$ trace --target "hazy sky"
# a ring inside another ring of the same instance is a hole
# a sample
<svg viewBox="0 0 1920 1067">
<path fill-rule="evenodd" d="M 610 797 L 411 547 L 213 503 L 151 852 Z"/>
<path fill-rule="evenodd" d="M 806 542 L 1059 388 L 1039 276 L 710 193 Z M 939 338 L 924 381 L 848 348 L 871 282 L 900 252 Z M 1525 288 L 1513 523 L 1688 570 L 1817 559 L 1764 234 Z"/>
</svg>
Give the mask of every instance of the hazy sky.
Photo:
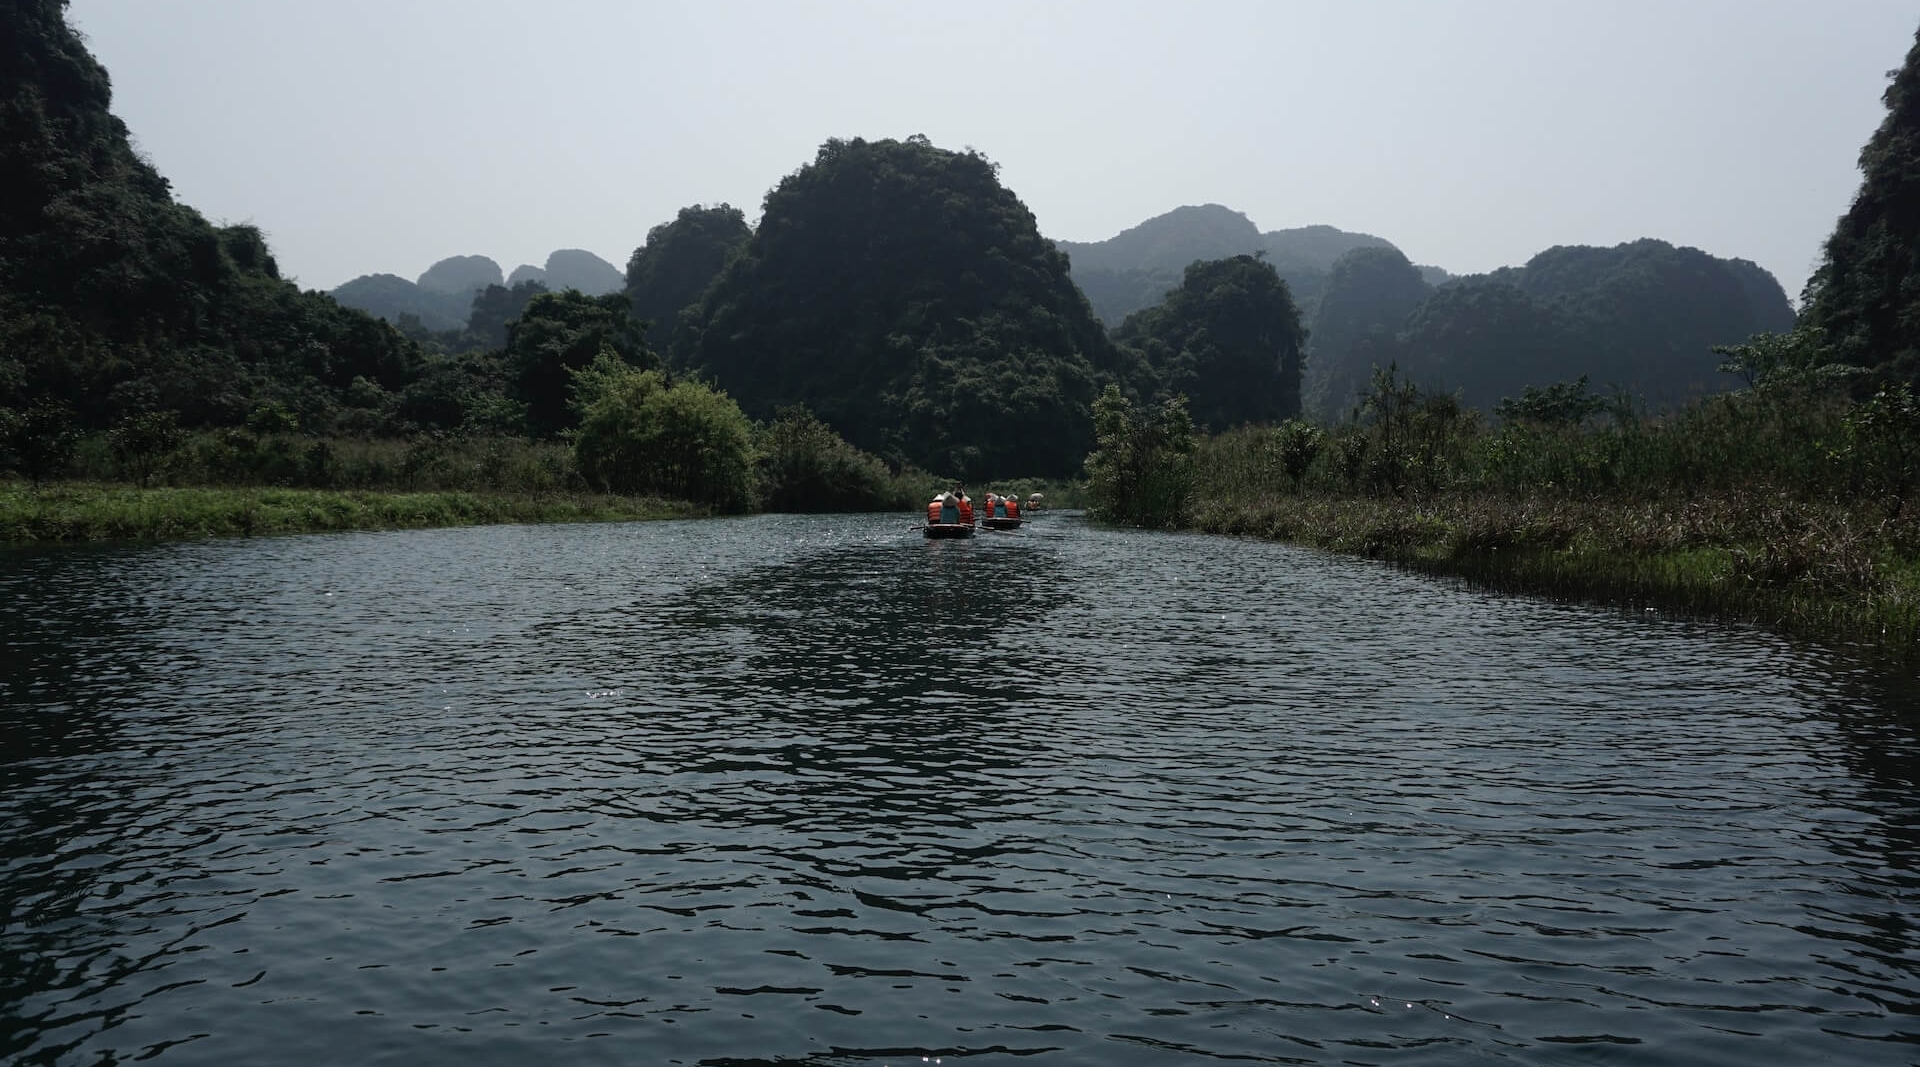
<svg viewBox="0 0 1920 1067">
<path fill-rule="evenodd" d="M 1389 238 L 1414 260 L 1468 273 L 1519 263 L 1553 244 L 1611 244 L 1648 236 L 1760 262 L 1795 296 L 1858 185 L 1857 152 L 1885 113 L 1879 97 L 1920 27 L 1920 0 L 1025 0 L 652 3 L 618 0 L 72 0 L 69 14 L 113 77 L 115 110 L 182 199 L 218 222 L 252 222 L 267 232 L 284 272 L 318 289 L 373 271 L 413 277 L 446 255 L 484 253 L 509 270 L 562 247 L 585 247 L 621 267 L 650 229 L 687 204 L 731 202 L 756 220 L 764 193 L 830 138 L 929 136 L 937 146 L 985 152 L 1051 238 L 1097 241 L 1179 205 L 1218 202 L 1246 213 L 1263 231 L 1322 222 Z"/>
</svg>

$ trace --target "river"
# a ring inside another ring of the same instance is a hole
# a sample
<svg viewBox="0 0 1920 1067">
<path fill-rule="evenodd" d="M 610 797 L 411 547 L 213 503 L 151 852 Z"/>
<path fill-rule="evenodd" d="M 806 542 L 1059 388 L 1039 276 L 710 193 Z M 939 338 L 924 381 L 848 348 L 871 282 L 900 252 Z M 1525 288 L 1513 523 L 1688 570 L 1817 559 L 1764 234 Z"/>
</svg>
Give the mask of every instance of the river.
<svg viewBox="0 0 1920 1067">
<path fill-rule="evenodd" d="M 1915 692 L 1907 683 L 1756 631 L 1510 597 L 1350 559 L 1239 539 L 1110 531 L 1052 512 L 1014 533 L 926 543 L 903 516 L 799 517 L 348 534 L 0 554 L 0 1062 L 27 1064 L 920 1064 L 1914 1063 L 1920 1056 Z"/>
</svg>

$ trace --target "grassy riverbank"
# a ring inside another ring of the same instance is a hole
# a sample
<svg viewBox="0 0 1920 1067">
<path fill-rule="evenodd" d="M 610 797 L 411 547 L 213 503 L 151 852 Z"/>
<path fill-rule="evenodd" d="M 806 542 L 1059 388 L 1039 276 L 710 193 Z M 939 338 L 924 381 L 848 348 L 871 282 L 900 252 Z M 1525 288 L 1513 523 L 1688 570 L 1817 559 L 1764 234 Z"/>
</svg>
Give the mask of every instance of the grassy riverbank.
<svg viewBox="0 0 1920 1067">
<path fill-rule="evenodd" d="M 1776 497 L 1720 495 L 1683 499 L 1561 499 L 1450 492 L 1416 500 L 1279 496 L 1251 504 L 1218 499 L 1193 500 L 1188 525 L 1197 530 L 1281 540 L 1400 563 L 1427 572 L 1461 576 L 1514 592 L 1655 607 L 1666 612 L 1749 621 L 1799 636 L 1869 647 L 1908 661 L 1920 656 L 1920 528 L 1879 518 L 1870 511 Z"/>
<path fill-rule="evenodd" d="M 0 485 L 0 544 L 173 539 L 350 530 L 416 528 L 511 523 L 634 520 L 684 517 L 700 513 L 689 505 L 655 499 L 586 494 L 523 494 L 456 491 L 414 492 L 345 491 L 248 487 L 226 488 L 148 488 L 88 483 L 63 483 L 36 489 L 16 483 Z"/>
<path fill-rule="evenodd" d="M 1106 521 L 1286 540 L 1468 578 L 1516 592 L 1652 607 L 1665 612 L 1754 622 L 1796 636 L 1850 646 L 1909 663 L 1920 661 L 1920 403 L 1905 388 L 1884 388 L 1858 401 L 1812 371 L 1653 416 L 1585 393 L 1583 382 L 1529 393 L 1491 424 L 1449 395 L 1418 389 L 1381 371 L 1351 421 L 1327 429 L 1296 423 L 1195 438 L 1179 407 L 1137 412 L 1118 398 L 1105 398 L 1101 449 L 1090 461 L 1092 511 Z"/>
</svg>

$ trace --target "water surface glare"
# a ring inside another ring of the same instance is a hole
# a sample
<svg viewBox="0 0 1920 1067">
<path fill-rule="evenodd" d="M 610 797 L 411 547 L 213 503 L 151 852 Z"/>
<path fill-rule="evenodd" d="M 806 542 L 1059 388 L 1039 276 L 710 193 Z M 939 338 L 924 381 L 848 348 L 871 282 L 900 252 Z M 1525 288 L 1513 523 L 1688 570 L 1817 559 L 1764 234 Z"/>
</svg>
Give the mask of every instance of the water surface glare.
<svg viewBox="0 0 1920 1067">
<path fill-rule="evenodd" d="M 1013 534 L 925 543 L 902 516 L 802 517 L 341 535 L 0 554 L 0 1063 L 903 1064 L 1447 1063 L 1892 1064 L 1920 1061 L 1914 703 L 1908 686 L 1758 633 L 1494 595 L 1357 561 L 1232 539 L 1106 531 L 1051 513 Z"/>
</svg>

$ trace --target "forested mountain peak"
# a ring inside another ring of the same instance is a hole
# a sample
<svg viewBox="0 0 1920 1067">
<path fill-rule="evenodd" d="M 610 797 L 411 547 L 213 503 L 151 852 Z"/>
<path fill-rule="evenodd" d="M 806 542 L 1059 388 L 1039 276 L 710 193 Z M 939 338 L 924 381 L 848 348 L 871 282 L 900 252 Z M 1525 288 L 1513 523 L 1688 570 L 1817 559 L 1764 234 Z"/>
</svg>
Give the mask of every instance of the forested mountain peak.
<svg viewBox="0 0 1920 1067">
<path fill-rule="evenodd" d="M 0 7 L 0 190 L 0 363 L 0 407 L 66 406 L 81 424 L 102 425 L 127 416 L 166 410 L 188 424 L 237 421 L 268 398 L 303 418 L 318 417 L 355 378 L 389 389 L 402 380 L 418 351 L 390 328 L 282 280 L 260 231 L 252 226 L 215 227 L 191 208 L 174 202 L 167 182 L 132 150 L 126 126 L 110 112 L 110 80 L 69 24 L 61 0 L 18 0 Z"/>
<path fill-rule="evenodd" d="M 1861 187 L 1824 247 L 1822 261 L 1803 293 L 1808 323 L 1823 330 L 1842 362 L 1877 369 L 1885 376 L 1920 384 L 1920 36 L 1917 32 L 1915 42 L 1883 94 L 1887 115 L 1860 153 Z"/>
<path fill-rule="evenodd" d="M 446 294 L 468 293 L 492 285 L 501 285 L 504 281 L 503 271 L 497 262 L 484 255 L 451 256 L 435 263 L 419 276 L 416 283 L 420 288 L 432 292 Z"/>
<path fill-rule="evenodd" d="M 1309 406 L 1328 419 L 1342 415 L 1374 367 L 1394 362 L 1422 384 L 1462 391 L 1468 403 L 1484 409 L 1525 389 L 1587 376 L 1599 387 L 1617 387 L 1659 408 L 1732 386 L 1711 347 L 1739 343 L 1755 333 L 1790 330 L 1796 316 L 1777 280 L 1749 260 L 1723 260 L 1698 249 L 1645 238 L 1609 247 L 1569 245 L 1545 249 L 1520 266 L 1451 280 L 1429 294 L 1411 264 L 1378 260 L 1362 272 L 1359 251 L 1342 260 L 1323 298 L 1309 354 Z"/>
<path fill-rule="evenodd" d="M 509 289 L 535 281 L 546 291 L 561 292 L 572 288 L 592 297 L 622 290 L 625 276 L 605 259 L 585 250 L 565 249 L 550 253 L 545 268 L 522 264 L 503 280 L 498 263 L 485 255 L 454 256 L 437 262 L 412 283 L 391 274 L 364 275 L 336 287 L 331 293 L 339 302 L 397 324 L 404 315 L 416 318 L 430 331 L 458 330 L 469 324 L 477 296 L 491 287 Z"/>
<path fill-rule="evenodd" d="M 1129 228 L 1106 240 L 1095 242 L 1055 241 L 1056 246 L 1068 253 L 1074 268 L 1091 270 L 1168 269 L 1183 271 L 1188 264 L 1200 259 L 1215 259 L 1258 251 L 1262 248 L 1261 233 L 1247 216 L 1222 205 L 1210 204 L 1180 207 Z"/>
<path fill-rule="evenodd" d="M 766 417 L 786 405 L 805 404 L 859 447 L 931 469 L 981 476 L 1073 472 L 1091 446 L 1091 405 L 1097 377 L 1111 360 L 1111 344 L 1068 275 L 1066 257 L 1040 235 L 1030 210 L 999 182 L 997 165 L 975 151 L 946 151 L 917 136 L 902 140 L 829 140 L 810 163 L 784 178 L 765 198 L 761 224 L 712 285 L 675 345 L 675 362 L 710 375 L 752 415 Z"/>
<path fill-rule="evenodd" d="M 1351 232 L 1321 224 L 1263 232 L 1245 215 L 1219 204 L 1179 207 L 1099 242 L 1055 242 L 1070 257 L 1074 279 L 1086 293 L 1098 316 L 1110 326 L 1117 326 L 1127 315 L 1156 303 L 1182 281 L 1184 269 L 1193 262 L 1256 254 L 1264 257 L 1289 284 L 1293 296 L 1308 307 L 1316 300 L 1334 261 L 1347 252 L 1360 247 L 1393 247 L 1387 240 L 1368 234 Z M 1443 278 L 1446 272 L 1426 267 Z"/>
<path fill-rule="evenodd" d="M 625 277 L 621 270 L 592 252 L 579 249 L 561 249 L 550 254 L 546 262 L 544 283 L 554 292 L 575 289 L 591 297 L 619 291 L 625 286 Z"/>
<path fill-rule="evenodd" d="M 650 228 L 645 243 L 633 252 L 626 270 L 626 291 L 633 304 L 635 316 L 649 323 L 648 341 L 657 348 L 666 349 L 682 314 L 695 306 L 708 287 L 732 259 L 745 247 L 753 234 L 741 210 L 725 203 L 712 206 L 696 205 L 680 209 L 674 220 Z"/>
</svg>

